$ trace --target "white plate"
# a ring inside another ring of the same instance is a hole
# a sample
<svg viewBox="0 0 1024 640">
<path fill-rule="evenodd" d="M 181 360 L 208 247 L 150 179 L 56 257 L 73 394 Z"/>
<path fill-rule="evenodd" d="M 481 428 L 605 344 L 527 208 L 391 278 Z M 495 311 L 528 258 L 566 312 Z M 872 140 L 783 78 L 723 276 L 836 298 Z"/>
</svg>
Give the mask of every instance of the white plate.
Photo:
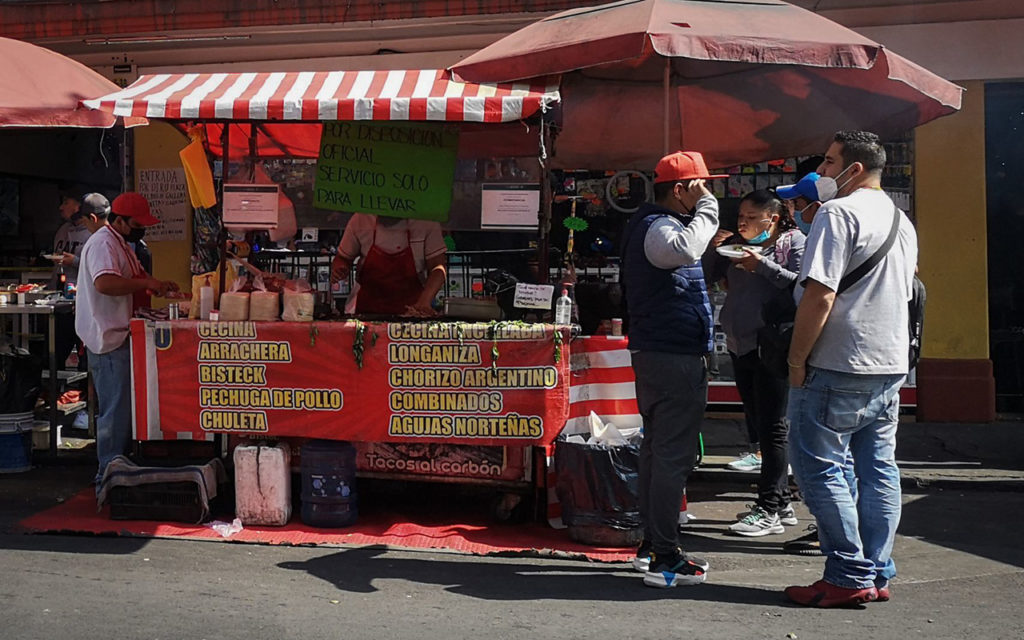
<svg viewBox="0 0 1024 640">
<path fill-rule="evenodd" d="M 63 254 L 45 254 L 41 257 L 51 260 L 57 260 L 63 258 Z"/>
<path fill-rule="evenodd" d="M 716 248 L 717 253 L 728 258 L 742 258 L 746 256 L 748 252 L 744 249 L 748 249 L 759 254 L 761 250 L 760 247 L 756 247 L 745 245 L 723 245 Z"/>
</svg>

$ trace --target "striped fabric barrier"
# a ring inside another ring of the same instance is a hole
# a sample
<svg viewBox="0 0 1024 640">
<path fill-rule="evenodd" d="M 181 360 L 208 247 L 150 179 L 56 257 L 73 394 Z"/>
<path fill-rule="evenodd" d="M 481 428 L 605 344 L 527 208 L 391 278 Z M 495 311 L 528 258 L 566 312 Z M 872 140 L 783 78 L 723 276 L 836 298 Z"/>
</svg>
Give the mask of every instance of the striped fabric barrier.
<svg viewBox="0 0 1024 640">
<path fill-rule="evenodd" d="M 558 78 L 542 78 L 519 83 L 467 83 L 455 81 L 445 70 L 377 70 L 365 71 L 242 73 L 192 73 L 143 75 L 131 85 L 115 93 L 81 102 L 87 107 L 123 116 L 139 116 L 172 120 L 341 121 L 370 120 L 385 121 L 512 122 L 531 116 L 559 101 Z"/>
</svg>

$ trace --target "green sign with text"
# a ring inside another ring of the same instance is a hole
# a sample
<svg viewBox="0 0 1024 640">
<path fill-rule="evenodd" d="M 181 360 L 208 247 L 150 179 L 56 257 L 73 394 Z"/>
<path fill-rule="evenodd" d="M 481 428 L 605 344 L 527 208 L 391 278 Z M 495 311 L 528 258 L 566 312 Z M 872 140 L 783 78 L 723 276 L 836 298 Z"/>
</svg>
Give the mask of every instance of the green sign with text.
<svg viewBox="0 0 1024 640">
<path fill-rule="evenodd" d="M 458 127 L 452 124 L 400 122 L 346 122 L 324 122 L 314 188 L 314 206 L 324 209 L 447 222 L 451 204 L 458 140 Z"/>
</svg>

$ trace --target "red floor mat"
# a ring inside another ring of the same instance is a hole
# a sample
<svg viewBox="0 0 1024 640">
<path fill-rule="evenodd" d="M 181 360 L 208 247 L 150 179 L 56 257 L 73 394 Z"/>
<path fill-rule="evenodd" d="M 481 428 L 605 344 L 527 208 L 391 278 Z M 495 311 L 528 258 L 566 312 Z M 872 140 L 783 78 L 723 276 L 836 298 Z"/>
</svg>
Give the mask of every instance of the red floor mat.
<svg viewBox="0 0 1024 640">
<path fill-rule="evenodd" d="M 97 513 L 93 488 L 87 488 L 62 504 L 22 520 L 19 524 L 26 531 L 36 533 L 78 533 L 294 545 L 385 545 L 396 548 L 443 549 L 475 554 L 534 551 L 544 554 L 578 554 L 594 560 L 609 562 L 623 562 L 632 559 L 633 550 L 590 547 L 571 541 L 566 532 L 537 523 L 498 525 L 476 522 L 464 515 L 443 523 L 444 510 L 432 517 L 420 515 L 412 517 L 380 510 L 361 518 L 354 526 L 341 529 L 321 529 L 304 525 L 296 514 L 285 527 L 266 527 L 250 526 L 226 539 L 206 526 L 164 522 L 110 520 L 108 507 Z"/>
</svg>

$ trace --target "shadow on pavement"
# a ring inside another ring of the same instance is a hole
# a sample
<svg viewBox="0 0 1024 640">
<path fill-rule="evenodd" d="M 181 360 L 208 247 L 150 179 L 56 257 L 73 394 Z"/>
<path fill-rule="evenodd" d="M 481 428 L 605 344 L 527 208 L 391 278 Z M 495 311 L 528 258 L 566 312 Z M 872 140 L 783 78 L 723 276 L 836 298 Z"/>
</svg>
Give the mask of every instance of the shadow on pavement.
<svg viewBox="0 0 1024 640">
<path fill-rule="evenodd" d="M 905 499 L 899 531 L 899 535 L 919 538 L 923 541 L 1019 567 L 1024 567 L 1024 550 L 1017 525 L 1024 510 L 1024 496 L 1014 492 L 986 492 L 933 490 L 915 493 L 904 491 Z"/>
<path fill-rule="evenodd" d="M 28 535 L 20 534 L 0 535 L 0 549 L 12 551 L 28 551 L 108 555 L 128 555 L 143 549 L 152 539 L 121 536 L 97 536 L 69 532 L 69 535 Z"/>
<path fill-rule="evenodd" d="M 693 588 L 656 589 L 643 586 L 641 575 L 623 569 L 596 565 L 572 565 L 560 564 L 556 567 L 483 559 L 470 565 L 465 561 L 448 561 L 435 556 L 427 559 L 387 556 L 382 548 L 360 548 L 318 557 L 303 562 L 282 562 L 276 566 L 288 570 L 301 571 L 327 582 L 341 591 L 356 593 L 371 593 L 377 591 L 373 581 L 395 579 L 439 586 L 452 593 L 481 599 L 506 601 L 549 600 L 638 602 L 665 599 L 696 600 L 770 606 L 784 605 L 784 598 L 778 590 L 726 585 L 706 584 Z"/>
</svg>

